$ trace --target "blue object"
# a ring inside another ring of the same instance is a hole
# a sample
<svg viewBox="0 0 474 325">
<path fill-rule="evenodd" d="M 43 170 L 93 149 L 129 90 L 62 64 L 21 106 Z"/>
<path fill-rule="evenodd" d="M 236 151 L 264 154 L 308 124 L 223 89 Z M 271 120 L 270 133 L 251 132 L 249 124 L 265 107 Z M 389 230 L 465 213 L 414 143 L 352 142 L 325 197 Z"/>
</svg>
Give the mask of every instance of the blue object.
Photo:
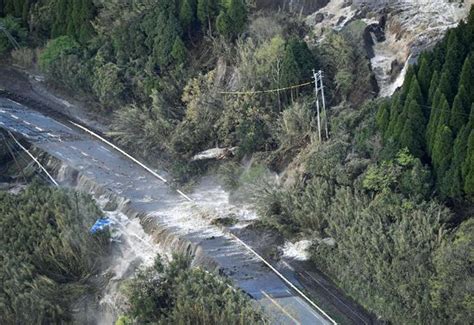
<svg viewBox="0 0 474 325">
<path fill-rule="evenodd" d="M 112 221 L 108 218 L 99 218 L 91 228 L 90 231 L 91 234 L 95 234 L 98 232 L 106 230 L 112 223 Z"/>
</svg>

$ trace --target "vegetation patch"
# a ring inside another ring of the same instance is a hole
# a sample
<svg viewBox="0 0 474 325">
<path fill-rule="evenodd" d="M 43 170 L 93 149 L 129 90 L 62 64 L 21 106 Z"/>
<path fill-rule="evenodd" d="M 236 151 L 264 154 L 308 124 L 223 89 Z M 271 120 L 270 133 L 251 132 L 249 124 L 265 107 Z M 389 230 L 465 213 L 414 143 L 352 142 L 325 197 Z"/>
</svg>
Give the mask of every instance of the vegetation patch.
<svg viewBox="0 0 474 325">
<path fill-rule="evenodd" d="M 116 323 L 116 325 L 135 324 L 238 324 L 244 325 L 249 324 L 267 324 L 267 320 L 246 295 L 232 287 L 232 285 L 227 279 L 214 275 L 199 268 L 190 268 L 190 259 L 176 254 L 169 265 L 164 265 L 159 258 L 155 259 L 155 264 L 151 267 L 143 270 L 133 279 L 128 282 L 122 289 L 128 299 L 129 309 Z"/>
<path fill-rule="evenodd" d="M 0 192 L 0 226 L 2 230 L 0 238 L 0 281 L 2 285 L 0 291 L 0 321 L 5 324 L 34 324 L 70 322 L 73 318 L 74 310 L 73 306 L 77 299 L 98 289 L 98 282 L 102 264 L 109 248 L 109 240 L 106 232 L 96 237 L 89 234 L 90 227 L 101 213 L 90 196 L 69 191 L 54 189 L 34 183 L 17 195 Z"/>
</svg>

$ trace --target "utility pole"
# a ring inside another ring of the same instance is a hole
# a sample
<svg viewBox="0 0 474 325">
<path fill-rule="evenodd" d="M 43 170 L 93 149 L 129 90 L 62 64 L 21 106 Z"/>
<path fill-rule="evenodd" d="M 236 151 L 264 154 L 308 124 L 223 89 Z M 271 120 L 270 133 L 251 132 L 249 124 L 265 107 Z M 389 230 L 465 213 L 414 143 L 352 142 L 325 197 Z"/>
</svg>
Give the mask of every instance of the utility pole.
<svg viewBox="0 0 474 325">
<path fill-rule="evenodd" d="M 323 78 L 323 74 L 321 70 L 319 70 L 319 74 L 321 87 L 322 100 L 323 110 L 323 115 L 325 127 L 326 139 L 329 139 L 328 124 L 328 118 L 326 109 L 326 105 L 324 91 Z"/>
<path fill-rule="evenodd" d="M 320 143 L 322 138 L 321 133 L 321 115 L 319 97 L 319 93 L 321 90 L 322 110 L 322 115 L 325 131 L 326 139 L 329 139 L 328 124 L 328 118 L 326 109 L 326 105 L 324 92 L 323 77 L 322 71 L 320 69 L 317 73 L 313 68 L 313 75 L 315 86 L 315 90 L 317 114 L 318 134 Z"/>
<path fill-rule="evenodd" d="M 319 96 L 318 97 L 319 90 L 318 83 L 319 83 L 318 79 L 318 74 L 313 68 L 313 71 L 312 69 L 315 86 L 315 96 L 317 112 L 317 120 L 318 130 L 319 142 L 323 141 L 322 140 L 321 133 L 321 124 L 320 115 Z"/>
</svg>

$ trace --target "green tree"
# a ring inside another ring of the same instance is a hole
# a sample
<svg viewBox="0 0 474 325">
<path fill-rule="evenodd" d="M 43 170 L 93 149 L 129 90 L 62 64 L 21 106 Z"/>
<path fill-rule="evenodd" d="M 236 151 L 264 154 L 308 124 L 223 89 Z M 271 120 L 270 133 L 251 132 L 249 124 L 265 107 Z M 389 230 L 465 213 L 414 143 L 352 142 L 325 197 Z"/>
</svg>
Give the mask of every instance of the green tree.
<svg viewBox="0 0 474 325">
<path fill-rule="evenodd" d="M 79 49 L 79 44 L 72 38 L 68 36 L 62 36 L 57 38 L 53 39 L 48 42 L 46 47 L 39 57 L 39 65 L 44 71 L 48 71 L 55 61 L 57 61 L 61 56 L 69 54 L 74 52 Z"/>
<path fill-rule="evenodd" d="M 472 52 L 466 59 L 464 62 L 463 67 L 461 73 L 459 84 L 459 88 L 464 87 L 466 91 L 466 93 L 469 97 L 469 102 L 474 102 L 474 55 Z"/>
<path fill-rule="evenodd" d="M 407 111 L 405 115 L 405 122 L 402 130 L 400 134 L 400 145 L 402 148 L 406 148 L 416 157 L 422 157 L 424 153 L 425 141 L 424 143 L 425 125 L 425 121 L 423 113 L 419 104 L 413 99 L 407 107 Z"/>
<path fill-rule="evenodd" d="M 432 68 L 429 63 L 428 55 L 425 52 L 421 57 L 421 61 L 417 75 L 419 82 L 421 90 L 425 97 L 427 97 L 429 92 L 432 76 L 434 72 Z"/>
<path fill-rule="evenodd" d="M 79 15 L 80 19 L 77 26 L 78 32 L 76 32 L 77 40 L 82 44 L 87 43 L 95 34 L 94 27 L 93 29 L 92 22 L 96 14 L 96 8 L 92 0 L 81 0 L 80 12 Z"/>
<path fill-rule="evenodd" d="M 437 133 L 433 148 L 432 159 L 433 164 L 435 168 L 436 180 L 437 187 L 443 195 L 447 195 L 449 193 L 450 189 L 445 182 L 443 182 L 446 175 L 449 169 L 453 155 L 453 137 L 452 132 L 449 127 L 445 125 L 441 125 Z"/>
<path fill-rule="evenodd" d="M 385 101 L 380 105 L 376 118 L 377 126 L 384 136 L 387 134 L 387 129 L 390 122 L 390 103 L 389 101 Z"/>
<path fill-rule="evenodd" d="M 196 19 L 196 4 L 195 0 L 182 0 L 181 5 L 179 12 L 179 19 L 183 30 L 190 31 L 194 24 Z"/>
<path fill-rule="evenodd" d="M 177 64 L 183 64 L 186 60 L 187 57 L 186 48 L 184 43 L 179 36 L 175 40 L 171 53 L 172 58 L 174 59 L 174 63 Z"/>
<path fill-rule="evenodd" d="M 221 10 L 220 14 L 217 16 L 216 23 L 216 28 L 219 34 L 223 36 L 228 39 L 231 39 L 233 31 L 232 30 L 232 23 L 228 15 L 225 10 Z"/>
<path fill-rule="evenodd" d="M 468 141 L 468 144 L 466 156 L 462 171 L 465 176 L 464 190 L 466 194 L 470 199 L 472 201 L 474 201 L 474 128 L 470 133 Z"/>
<path fill-rule="evenodd" d="M 446 96 L 448 103 L 452 104 L 457 91 L 458 84 L 461 70 L 465 59 L 465 47 L 460 38 L 455 30 L 453 30 L 448 34 L 447 51 L 446 58 L 445 62 L 443 66 L 443 71 L 441 79 L 441 83 L 443 86 L 445 82 L 447 84 L 443 87 L 447 88 L 441 90 Z"/>
<path fill-rule="evenodd" d="M 197 16 L 202 26 L 206 26 L 206 28 L 208 28 L 210 34 L 212 34 L 212 23 L 214 18 L 217 14 L 218 10 L 218 6 L 217 5 L 216 0 L 198 0 L 197 3 Z"/>
<path fill-rule="evenodd" d="M 102 105 L 106 108 L 114 108 L 120 101 L 120 99 L 124 90 L 124 86 L 121 80 L 121 70 L 118 66 L 113 63 L 109 62 L 104 64 L 99 64 L 95 67 L 94 74 L 94 81 L 93 86 L 94 92 L 97 97 Z"/>
<path fill-rule="evenodd" d="M 451 111 L 449 125 L 455 134 L 457 134 L 463 126 L 468 121 L 470 104 L 469 97 L 463 85 L 461 85 L 457 94 L 454 100 L 452 109 Z"/>
<path fill-rule="evenodd" d="M 440 76 L 438 71 L 436 70 L 435 70 L 432 76 L 429 88 L 428 96 L 428 100 L 427 101 L 430 106 L 433 102 L 433 98 L 437 90 L 438 89 Z"/>
<path fill-rule="evenodd" d="M 230 0 L 227 12 L 228 15 L 232 24 L 233 35 L 236 36 L 243 32 L 247 23 L 248 17 L 247 9 L 246 5 L 243 0 Z"/>
</svg>

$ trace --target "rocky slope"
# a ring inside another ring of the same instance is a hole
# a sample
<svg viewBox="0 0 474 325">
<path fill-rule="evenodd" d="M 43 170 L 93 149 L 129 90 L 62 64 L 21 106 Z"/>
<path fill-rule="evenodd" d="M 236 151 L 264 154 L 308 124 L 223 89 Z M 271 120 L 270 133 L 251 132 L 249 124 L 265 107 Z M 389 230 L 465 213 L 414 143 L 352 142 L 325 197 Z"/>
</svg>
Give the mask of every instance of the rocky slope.
<svg viewBox="0 0 474 325">
<path fill-rule="evenodd" d="M 432 46 L 441 39 L 447 29 L 455 27 L 463 19 L 467 17 L 470 7 L 474 4 L 474 0 L 439 0 L 435 1 L 427 0 L 376 0 L 372 1 L 364 0 L 331 0 L 327 5 L 309 15 L 306 20 L 308 25 L 312 27 L 315 37 L 323 37 L 327 30 L 332 29 L 340 30 L 349 23 L 357 19 L 364 21 L 367 25 L 368 43 L 372 47 L 369 51 L 372 67 L 376 75 L 380 90 L 379 96 L 390 96 L 403 82 L 407 64 L 414 61 L 422 51 Z"/>
</svg>

